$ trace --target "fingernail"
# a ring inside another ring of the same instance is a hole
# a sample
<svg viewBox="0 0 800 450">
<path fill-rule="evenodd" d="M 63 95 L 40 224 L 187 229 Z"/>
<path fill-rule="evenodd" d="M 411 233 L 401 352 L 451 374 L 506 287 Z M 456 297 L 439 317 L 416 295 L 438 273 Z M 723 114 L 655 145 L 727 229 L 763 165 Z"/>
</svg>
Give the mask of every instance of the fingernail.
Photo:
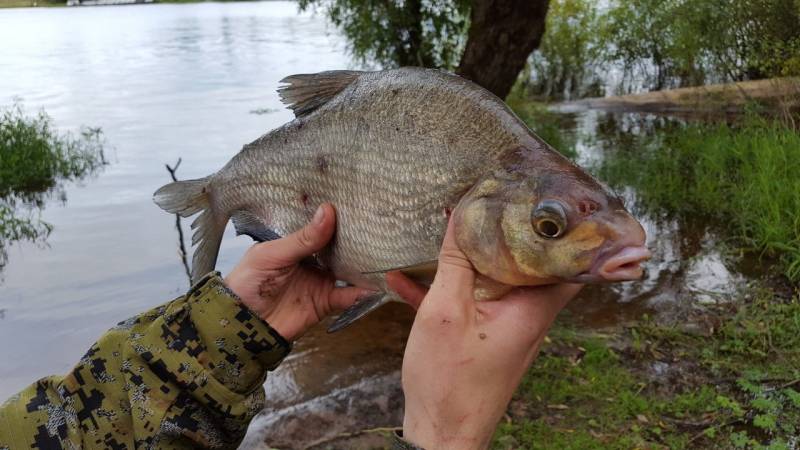
<svg viewBox="0 0 800 450">
<path fill-rule="evenodd" d="M 323 207 L 321 204 L 317 209 L 312 220 L 313 225 L 318 225 L 322 224 L 323 221 L 325 216 L 325 212 Z"/>
</svg>

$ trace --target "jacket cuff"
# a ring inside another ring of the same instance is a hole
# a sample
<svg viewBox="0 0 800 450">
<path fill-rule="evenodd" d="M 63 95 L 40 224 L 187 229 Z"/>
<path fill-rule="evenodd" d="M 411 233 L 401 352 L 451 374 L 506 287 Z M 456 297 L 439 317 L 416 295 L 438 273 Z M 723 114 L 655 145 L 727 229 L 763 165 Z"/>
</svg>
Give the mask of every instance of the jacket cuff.
<svg viewBox="0 0 800 450">
<path fill-rule="evenodd" d="M 392 450 L 424 450 L 424 448 L 417 446 L 410 442 L 405 440 L 402 435 L 402 430 L 393 433 L 392 444 Z"/>
<path fill-rule="evenodd" d="M 189 307 L 191 319 L 206 348 L 206 358 L 198 358 L 215 379 L 221 382 L 232 390 L 242 393 L 251 390 L 264 382 L 266 371 L 275 369 L 291 351 L 291 344 L 272 328 L 243 305 L 237 295 L 226 286 L 218 272 L 212 272 L 205 276 L 191 288 L 185 297 Z"/>
</svg>

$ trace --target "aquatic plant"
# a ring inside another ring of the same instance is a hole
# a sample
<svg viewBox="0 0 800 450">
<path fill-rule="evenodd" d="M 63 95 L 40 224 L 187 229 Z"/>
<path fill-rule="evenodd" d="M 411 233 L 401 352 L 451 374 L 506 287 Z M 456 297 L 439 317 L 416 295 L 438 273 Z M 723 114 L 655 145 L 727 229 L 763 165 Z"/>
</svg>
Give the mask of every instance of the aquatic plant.
<svg viewBox="0 0 800 450">
<path fill-rule="evenodd" d="M 636 143 L 609 156 L 599 171 L 600 176 L 614 184 L 632 186 L 637 192 L 637 202 L 640 207 L 655 212 L 664 211 L 671 214 L 709 218 L 728 230 L 744 248 L 762 255 L 778 258 L 789 280 L 800 281 L 800 176 L 800 134 L 788 126 L 773 120 L 752 115 L 739 124 L 688 124 L 659 135 L 638 137 Z"/>
<path fill-rule="evenodd" d="M 42 243 L 52 230 L 52 225 L 41 220 L 40 213 L 47 199 L 54 197 L 66 202 L 65 183 L 80 180 L 94 173 L 107 164 L 104 154 L 104 140 L 100 128 L 83 128 L 77 137 L 69 133 L 61 133 L 56 130 L 51 118 L 43 110 L 30 117 L 19 103 L 0 110 L 0 269 L 4 266 L 7 260 L 6 246 L 10 243 L 21 240 Z"/>
</svg>

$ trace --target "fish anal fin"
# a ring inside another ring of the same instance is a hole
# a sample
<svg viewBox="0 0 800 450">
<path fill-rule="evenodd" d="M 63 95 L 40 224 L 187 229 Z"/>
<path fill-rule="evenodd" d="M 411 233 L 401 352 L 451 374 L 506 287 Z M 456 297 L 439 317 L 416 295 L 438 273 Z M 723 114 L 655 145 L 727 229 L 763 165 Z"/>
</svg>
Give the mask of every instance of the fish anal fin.
<svg viewBox="0 0 800 450">
<path fill-rule="evenodd" d="M 348 308 L 330 325 L 327 331 L 329 333 L 337 332 L 347 327 L 353 323 L 391 300 L 392 295 L 385 292 L 378 292 L 364 297 Z"/>
<path fill-rule="evenodd" d="M 399 271 L 409 278 L 421 284 L 427 285 L 431 284 L 435 275 L 438 265 L 438 260 L 429 260 L 417 264 L 376 271 L 364 272 L 365 275 L 391 272 L 395 271 Z"/>
<path fill-rule="evenodd" d="M 302 117 L 309 114 L 329 101 L 365 72 L 345 70 L 335 70 L 311 74 L 298 74 L 289 76 L 279 81 L 288 85 L 279 88 L 278 92 L 282 102 L 292 109 L 296 117 Z"/>
<path fill-rule="evenodd" d="M 232 215 L 232 221 L 236 231 L 236 235 L 247 235 L 257 242 L 262 242 L 276 240 L 282 237 L 274 231 L 268 228 L 262 219 L 252 212 L 245 210 L 237 210 Z"/>
</svg>

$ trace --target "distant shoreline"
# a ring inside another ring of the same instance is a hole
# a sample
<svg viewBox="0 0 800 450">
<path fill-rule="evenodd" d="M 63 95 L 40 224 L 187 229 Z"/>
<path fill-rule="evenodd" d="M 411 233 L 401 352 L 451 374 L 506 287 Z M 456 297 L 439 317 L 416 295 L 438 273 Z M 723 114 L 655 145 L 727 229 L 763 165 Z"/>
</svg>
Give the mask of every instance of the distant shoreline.
<svg viewBox="0 0 800 450">
<path fill-rule="evenodd" d="M 138 4 L 152 4 L 167 3 L 171 4 L 194 3 L 214 3 L 218 2 L 223 3 L 243 2 L 266 1 L 264 0 L 154 0 L 149 2 L 141 1 L 122 1 L 116 2 L 112 0 L 108 3 L 96 3 L 96 1 L 88 0 L 92 2 L 85 5 L 74 5 L 77 6 L 124 6 Z M 51 8 L 54 7 L 68 7 L 67 0 L 0 0 L 0 9 L 20 8 L 43 7 Z"/>
</svg>

